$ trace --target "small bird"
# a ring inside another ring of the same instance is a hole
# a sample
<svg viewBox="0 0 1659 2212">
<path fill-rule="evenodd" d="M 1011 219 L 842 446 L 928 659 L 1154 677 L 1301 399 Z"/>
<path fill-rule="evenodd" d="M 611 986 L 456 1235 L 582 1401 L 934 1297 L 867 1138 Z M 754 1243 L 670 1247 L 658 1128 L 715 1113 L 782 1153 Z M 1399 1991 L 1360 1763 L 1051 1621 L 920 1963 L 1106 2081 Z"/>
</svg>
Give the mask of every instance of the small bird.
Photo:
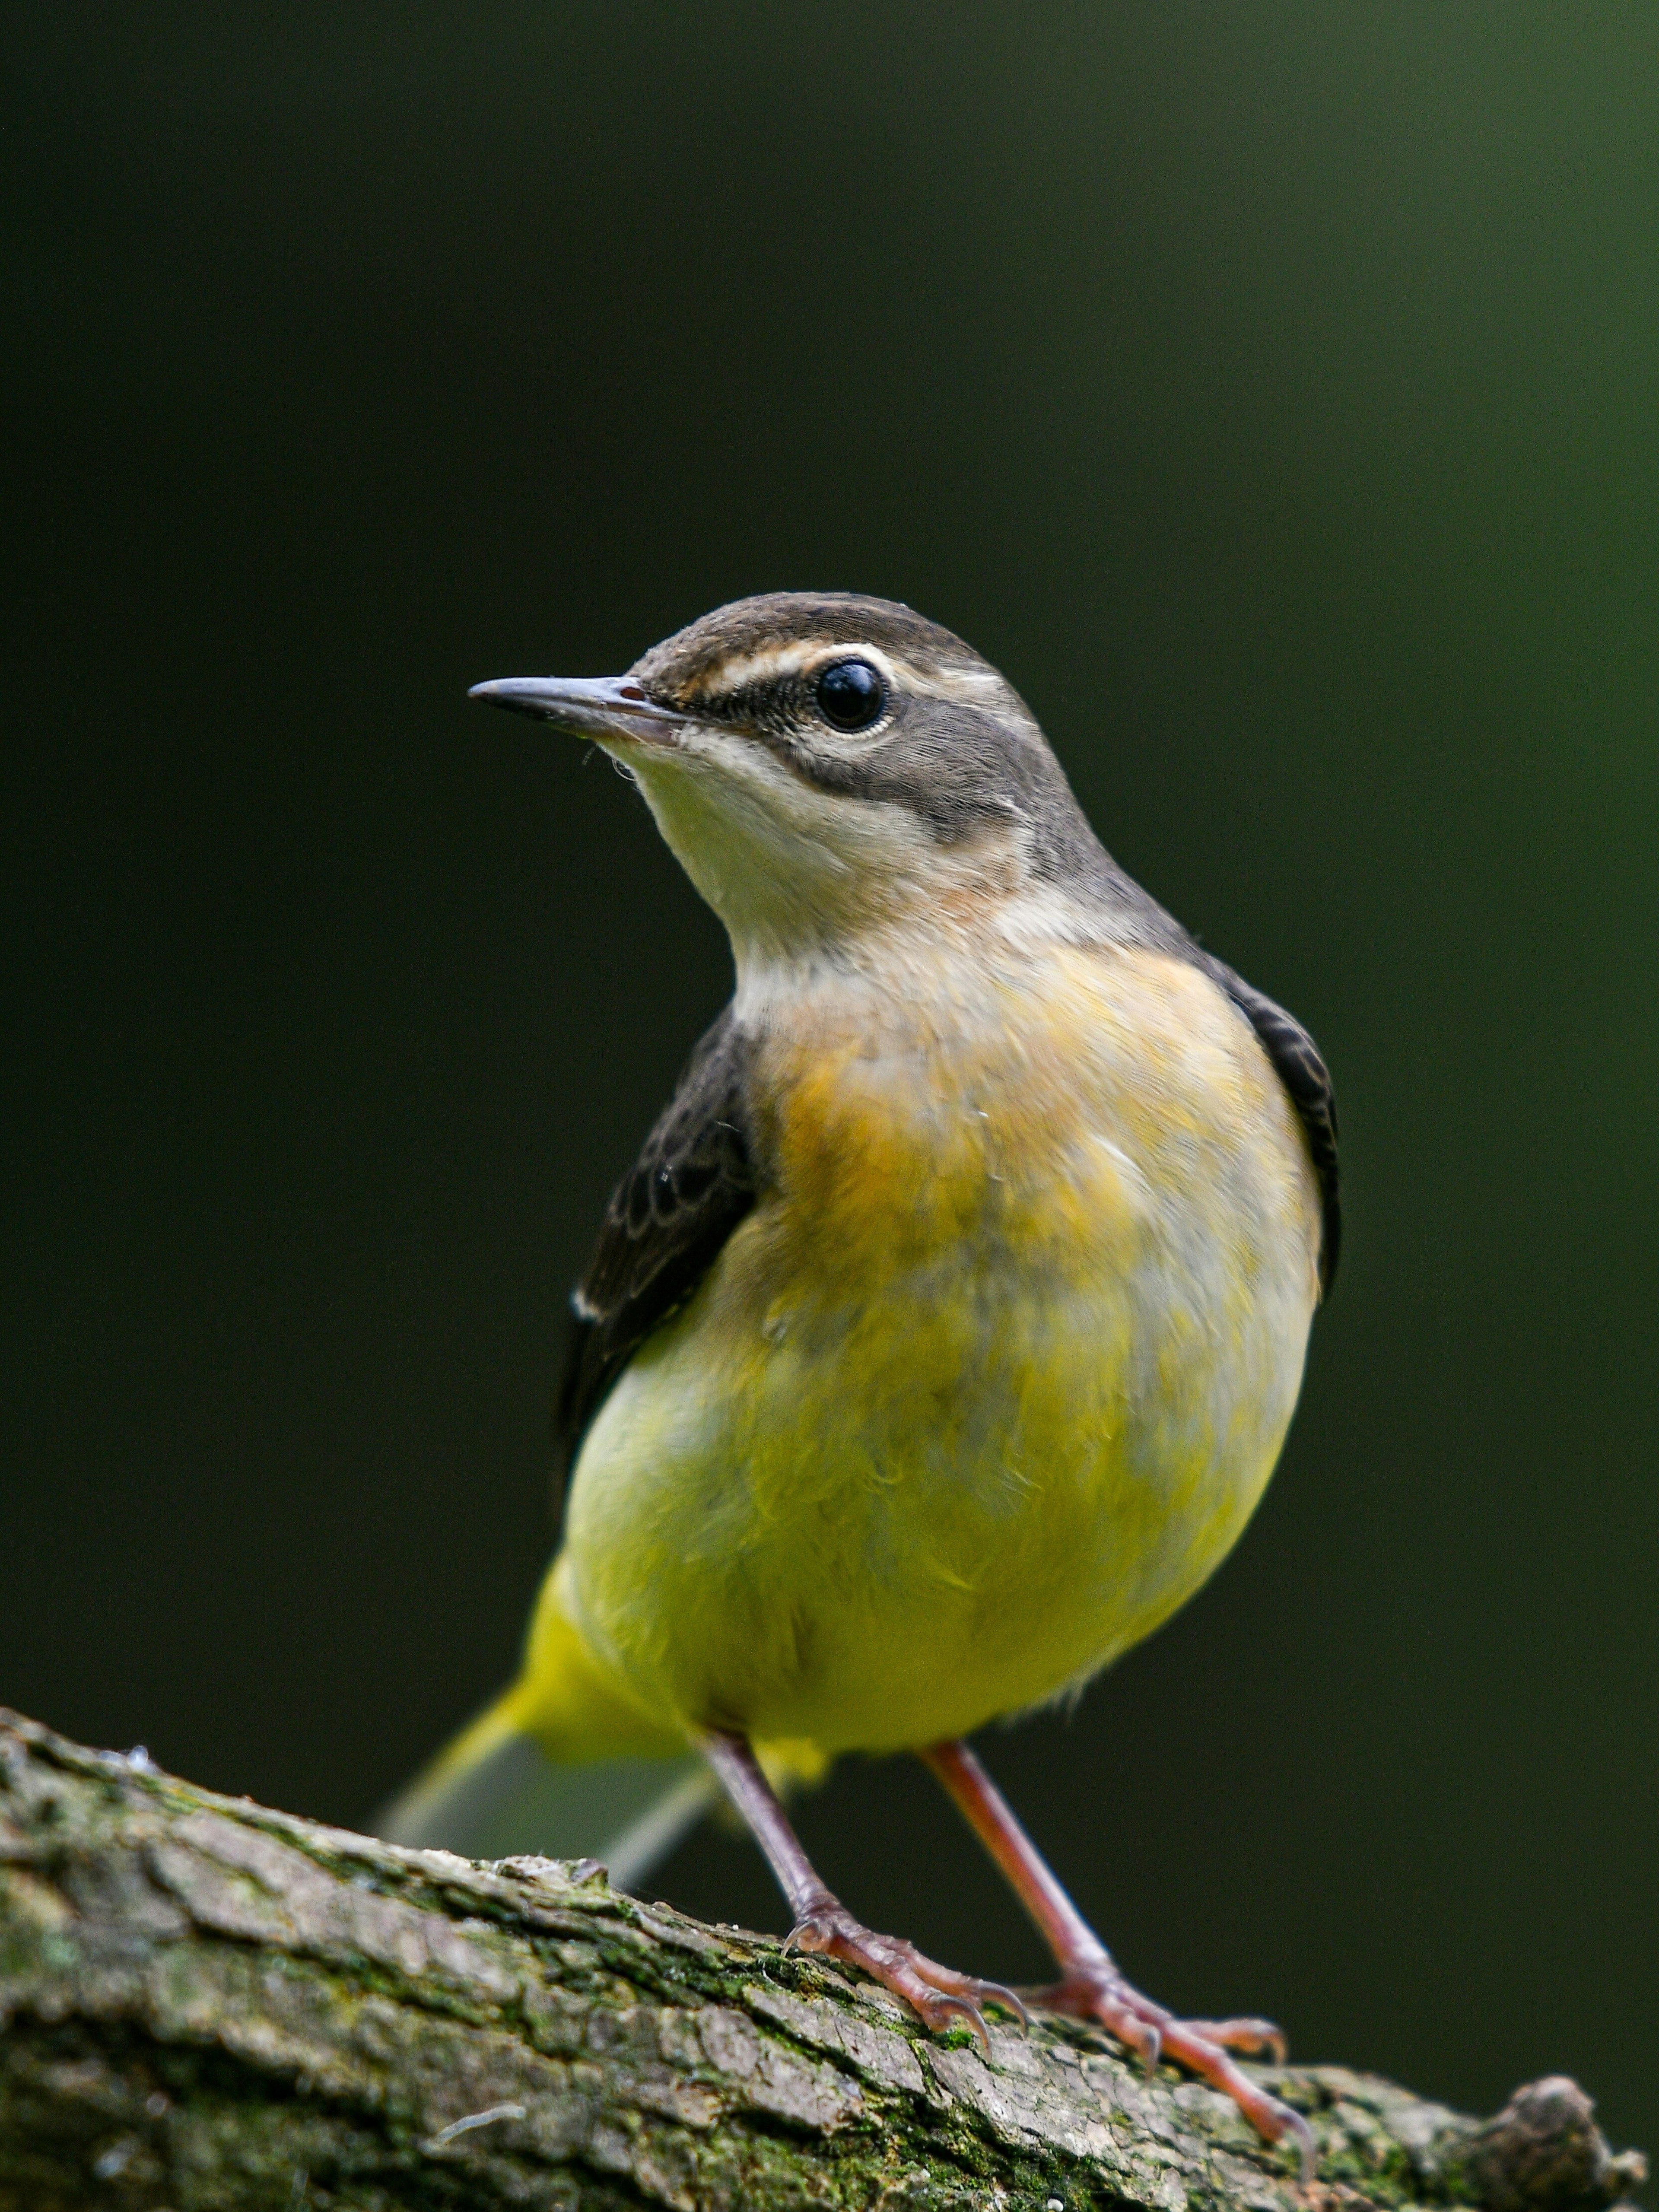
<svg viewBox="0 0 1659 2212">
<path fill-rule="evenodd" d="M 517 1848 L 608 1848 L 614 1880 L 636 1879 L 721 1785 L 768 1857 L 793 1914 L 792 1943 L 861 1968 L 939 2031 L 1022 2000 L 864 1926 L 818 1877 L 789 1824 L 782 1793 L 843 1753 L 916 1752 L 961 1809 L 1053 1949 L 1060 1980 L 1031 2002 L 1101 2024 L 1151 2067 L 1164 2054 L 1231 2095 L 1266 2139 L 1311 2142 L 1304 2121 L 1243 2070 L 1234 2054 L 1284 2048 L 1266 2021 L 1182 2021 L 1129 1985 L 1030 1842 L 965 1739 L 990 1721 L 1066 1698 L 1160 1624 L 1206 1580 L 1239 1536 L 1271 1474 L 1297 1400 L 1311 1319 L 1338 1261 L 1336 1123 L 1328 1075 L 1307 1031 L 1188 935 L 1103 849 L 1023 699 L 963 641 L 899 604 L 849 593 L 778 592 L 722 607 L 647 652 L 624 678 L 486 682 L 471 695 L 598 744 L 635 781 L 666 842 L 730 934 L 736 987 L 610 1205 L 574 1310 L 557 1425 L 568 1473 L 562 1540 L 534 1611 L 520 1680 L 389 1812 L 393 1838 L 465 1848 L 518 1823 Z"/>
</svg>

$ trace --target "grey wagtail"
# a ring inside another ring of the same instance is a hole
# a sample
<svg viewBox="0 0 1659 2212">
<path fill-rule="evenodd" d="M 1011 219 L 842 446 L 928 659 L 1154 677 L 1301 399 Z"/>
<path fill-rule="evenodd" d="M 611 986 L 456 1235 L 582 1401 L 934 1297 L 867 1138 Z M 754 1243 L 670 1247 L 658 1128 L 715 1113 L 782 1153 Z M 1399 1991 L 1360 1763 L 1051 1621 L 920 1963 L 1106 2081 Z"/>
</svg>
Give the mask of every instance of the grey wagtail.
<svg viewBox="0 0 1659 2212">
<path fill-rule="evenodd" d="M 961 640 L 899 605 L 853 594 L 789 592 L 726 606 L 647 653 L 625 678 L 486 682 L 471 695 L 597 743 L 636 781 L 668 845 L 730 933 L 737 986 L 611 1203 L 574 1309 L 558 1424 L 568 1474 L 562 1542 L 536 1606 L 520 1680 L 391 1810 L 388 1832 L 405 1841 L 608 1851 L 614 1880 L 637 1879 L 720 1783 L 755 1834 L 789 1902 L 794 1944 L 862 1968 L 939 2029 L 1019 1999 L 863 1926 L 815 1875 L 778 1794 L 844 1752 L 915 1751 L 952 1796 L 1053 1948 L 1060 1978 L 1033 2002 L 1099 2022 L 1151 2065 L 1162 2052 L 1232 2096 L 1265 2138 L 1309 2141 L 1305 2123 L 1241 2069 L 1233 2053 L 1283 2049 L 1265 2021 L 1181 2021 L 1125 1982 L 964 1741 L 988 1721 L 1066 1697 L 1158 1626 L 1203 1583 L 1239 1536 L 1273 1468 L 1297 1397 L 1311 1318 L 1337 1263 L 1336 1121 L 1325 1066 L 1300 1024 L 1195 943 L 1102 848 L 1021 697 Z M 542 1759 L 566 1769 L 563 1787 L 530 1786 Z"/>
</svg>

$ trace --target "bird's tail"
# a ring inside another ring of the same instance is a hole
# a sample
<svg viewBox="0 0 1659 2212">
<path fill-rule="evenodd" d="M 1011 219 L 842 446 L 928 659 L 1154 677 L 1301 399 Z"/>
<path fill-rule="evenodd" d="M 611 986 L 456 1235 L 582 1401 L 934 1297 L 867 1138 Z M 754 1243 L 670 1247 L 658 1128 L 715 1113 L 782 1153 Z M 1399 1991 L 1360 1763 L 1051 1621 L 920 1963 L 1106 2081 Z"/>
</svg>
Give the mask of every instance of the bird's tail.
<svg viewBox="0 0 1659 2212">
<path fill-rule="evenodd" d="M 489 1709 L 382 1809 L 374 1825 L 378 1834 L 394 1844 L 450 1850 L 470 1858 L 491 1860 L 528 1853 L 558 1858 L 592 1858 L 605 1864 L 615 1887 L 630 1890 L 645 1879 L 710 1808 L 718 1795 L 714 1777 L 699 1756 L 686 1753 L 676 1759 L 625 1757 L 557 1765 L 512 1715 L 512 1692 Z"/>
<path fill-rule="evenodd" d="M 641 1716 L 605 1678 L 550 1595 L 538 1610 L 522 1676 L 383 1808 L 374 1825 L 386 1840 L 409 1845 L 442 1848 L 479 1860 L 526 1854 L 602 1861 L 616 1887 L 628 1889 L 643 1880 L 711 1806 L 719 1792 L 712 1772 L 680 1734 Z"/>
</svg>

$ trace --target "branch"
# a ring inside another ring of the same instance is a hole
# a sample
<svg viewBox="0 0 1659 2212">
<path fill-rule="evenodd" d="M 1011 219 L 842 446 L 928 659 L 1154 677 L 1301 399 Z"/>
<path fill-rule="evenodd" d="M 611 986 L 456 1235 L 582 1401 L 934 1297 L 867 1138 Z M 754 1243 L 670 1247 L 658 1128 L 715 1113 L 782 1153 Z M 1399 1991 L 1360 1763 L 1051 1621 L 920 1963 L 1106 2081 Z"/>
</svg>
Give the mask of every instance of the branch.
<svg viewBox="0 0 1659 2212">
<path fill-rule="evenodd" d="M 84 2212 L 84 2207 L 493 2212 L 495 2208 L 946 2208 L 1132 2207 L 1141 2212 L 1336 2212 L 1340 2206 L 1476 2205 L 1494 2212 L 1598 2212 L 1643 2178 L 1639 2156 L 1611 2157 L 1582 2092 L 1563 2078 L 1532 2085 L 1485 2126 L 1339 2067 L 1262 2069 L 1273 2090 L 1309 2115 L 1320 2142 L 1319 2182 L 1305 2191 L 1222 2097 L 1165 2072 L 1146 2081 L 1100 2033 L 1063 2023 L 994 2027 L 992 2063 L 965 2038 L 931 2039 L 885 1994 L 751 1934 L 707 1926 L 619 1894 L 589 1865 L 521 1858 L 478 1866 L 442 1852 L 407 1850 L 192 1789 L 133 1755 L 94 1753 L 0 1711 L 0 2212 Z"/>
</svg>

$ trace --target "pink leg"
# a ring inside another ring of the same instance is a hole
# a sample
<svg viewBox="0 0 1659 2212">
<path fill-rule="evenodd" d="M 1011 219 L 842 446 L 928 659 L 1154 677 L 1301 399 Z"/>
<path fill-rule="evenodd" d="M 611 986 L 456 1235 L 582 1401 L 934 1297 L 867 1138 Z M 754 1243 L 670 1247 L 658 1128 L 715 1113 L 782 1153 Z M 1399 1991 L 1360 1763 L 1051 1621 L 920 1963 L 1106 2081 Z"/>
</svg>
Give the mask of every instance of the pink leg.
<svg viewBox="0 0 1659 2212">
<path fill-rule="evenodd" d="M 1025 2019 L 1025 2008 L 1015 1995 L 1000 1985 L 956 1972 L 926 1958 L 907 1942 L 874 1933 L 857 1922 L 817 1875 L 746 1740 L 736 1735 L 710 1731 L 698 1738 L 700 1748 L 762 1848 L 785 1895 L 793 1919 L 788 1946 L 834 1957 L 860 1968 L 911 2005 L 929 2027 L 936 2031 L 962 2021 L 970 2027 L 988 2054 L 988 2033 L 981 2007 L 992 2002 Z"/>
<path fill-rule="evenodd" d="M 946 1790 L 1006 1878 L 1054 1954 L 1063 1979 L 1036 1999 L 1048 2008 L 1098 2021 L 1140 2057 L 1150 2071 L 1164 2054 L 1231 2097 L 1262 2136 L 1273 2143 L 1290 2135 L 1300 2147 L 1305 2173 L 1311 2174 L 1315 2145 L 1306 2119 L 1250 2081 L 1230 2055 L 1231 2051 L 1270 2051 L 1282 2062 L 1285 2043 L 1279 2031 L 1266 2021 L 1182 2021 L 1129 1985 L 1020 1826 L 1014 1814 L 966 1743 L 939 1744 L 919 1754 Z"/>
</svg>

